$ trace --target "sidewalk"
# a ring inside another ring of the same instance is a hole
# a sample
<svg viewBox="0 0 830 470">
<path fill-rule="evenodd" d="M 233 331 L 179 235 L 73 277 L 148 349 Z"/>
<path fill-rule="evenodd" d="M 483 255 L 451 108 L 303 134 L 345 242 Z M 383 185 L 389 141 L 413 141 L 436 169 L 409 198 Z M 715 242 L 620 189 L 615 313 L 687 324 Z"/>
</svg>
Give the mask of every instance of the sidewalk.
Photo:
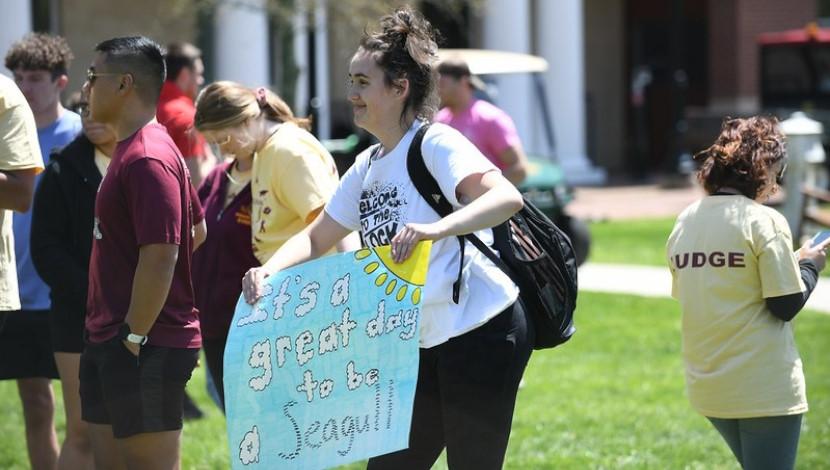
<svg viewBox="0 0 830 470">
<path fill-rule="evenodd" d="M 670 297 L 671 289 L 671 276 L 667 268 L 659 267 L 628 265 L 596 264 L 588 262 L 579 268 L 579 290 L 612 293 L 630 294 L 651 297 Z M 806 304 L 806 308 L 830 314 L 830 279 L 822 276 Z"/>
<path fill-rule="evenodd" d="M 688 205 L 704 196 L 703 190 L 696 185 L 683 188 L 662 188 L 655 184 L 647 185 L 598 187 L 582 187 L 576 188 L 574 201 L 569 204 L 567 209 L 570 214 L 584 220 L 620 220 L 636 218 L 674 218 Z"/>
</svg>

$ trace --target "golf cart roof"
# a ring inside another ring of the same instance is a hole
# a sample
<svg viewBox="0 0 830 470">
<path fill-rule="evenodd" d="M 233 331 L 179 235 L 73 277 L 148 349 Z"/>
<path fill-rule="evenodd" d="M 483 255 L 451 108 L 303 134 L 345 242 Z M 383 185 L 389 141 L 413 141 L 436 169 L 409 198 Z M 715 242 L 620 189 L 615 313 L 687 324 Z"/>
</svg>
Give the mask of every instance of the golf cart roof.
<svg viewBox="0 0 830 470">
<path fill-rule="evenodd" d="M 476 49 L 439 49 L 438 54 L 441 61 L 449 59 L 461 59 L 467 63 L 471 72 L 476 75 L 483 75 L 517 73 L 528 73 L 543 72 L 548 69 L 548 63 L 544 58 L 527 54 L 503 51 Z"/>
</svg>

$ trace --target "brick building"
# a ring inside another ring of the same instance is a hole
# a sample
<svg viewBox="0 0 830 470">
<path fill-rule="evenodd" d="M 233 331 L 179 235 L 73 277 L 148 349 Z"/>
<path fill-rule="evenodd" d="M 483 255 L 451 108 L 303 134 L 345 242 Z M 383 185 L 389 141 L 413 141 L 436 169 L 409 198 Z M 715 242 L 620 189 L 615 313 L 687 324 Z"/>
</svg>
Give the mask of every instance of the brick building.
<svg viewBox="0 0 830 470">
<path fill-rule="evenodd" d="M 787 2 L 771 0 L 629 0 L 622 2 L 606 2 L 602 0 L 585 0 L 586 84 L 590 120 L 588 137 L 594 150 L 591 154 L 595 162 L 612 174 L 645 175 L 674 170 L 677 155 L 685 151 L 695 152 L 712 141 L 723 117 L 760 113 L 758 35 L 763 32 L 801 28 L 818 18 L 823 2 L 814 0 L 795 0 Z M 685 117 L 685 126 L 679 140 L 674 140 L 675 123 Z"/>
</svg>

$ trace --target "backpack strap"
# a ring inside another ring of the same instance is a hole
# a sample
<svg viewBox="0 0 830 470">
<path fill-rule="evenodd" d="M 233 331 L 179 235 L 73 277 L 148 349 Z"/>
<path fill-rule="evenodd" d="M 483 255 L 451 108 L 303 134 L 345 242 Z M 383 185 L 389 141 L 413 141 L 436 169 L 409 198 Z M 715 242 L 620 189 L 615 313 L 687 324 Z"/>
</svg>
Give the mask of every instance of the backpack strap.
<svg viewBox="0 0 830 470">
<path fill-rule="evenodd" d="M 453 208 L 441 190 L 437 182 L 426 166 L 422 155 L 421 146 L 425 134 L 431 124 L 424 124 L 416 133 L 409 148 L 407 158 L 407 169 L 411 180 L 421 196 L 435 211 L 439 216 L 444 217 L 453 212 Z M 457 305 L 459 297 L 465 247 L 465 239 L 469 241 L 481 252 L 506 274 L 512 279 L 516 279 L 513 271 L 493 250 L 474 234 L 470 233 L 465 236 L 457 236 L 460 246 L 460 257 L 458 277 L 453 286 L 453 300 Z M 509 229 L 506 223 L 493 229 L 495 238 L 497 231 L 508 231 L 504 236 L 509 236 Z"/>
<path fill-rule="evenodd" d="M 407 169 L 411 180 L 417 191 L 433 210 L 442 218 L 452 213 L 454 209 L 441 190 L 437 182 L 427 168 L 424 161 L 421 148 L 424 136 L 431 124 L 426 123 L 417 130 L 407 154 Z M 457 305 L 459 300 L 461 280 L 462 278 L 465 243 L 463 236 L 457 236 L 460 248 L 460 257 L 458 275 L 456 280 L 453 284 L 453 300 Z"/>
</svg>

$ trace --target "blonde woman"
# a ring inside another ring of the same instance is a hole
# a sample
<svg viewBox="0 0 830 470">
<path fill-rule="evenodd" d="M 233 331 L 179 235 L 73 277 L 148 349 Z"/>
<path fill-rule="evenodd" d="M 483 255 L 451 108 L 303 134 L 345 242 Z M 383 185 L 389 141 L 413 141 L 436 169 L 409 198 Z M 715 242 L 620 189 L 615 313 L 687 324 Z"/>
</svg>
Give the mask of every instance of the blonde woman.
<svg viewBox="0 0 830 470">
<path fill-rule="evenodd" d="M 251 89 L 234 82 L 223 81 L 211 84 L 201 92 L 196 101 L 195 127 L 209 140 L 218 145 L 224 155 L 233 155 L 233 161 L 217 168 L 205 181 L 199 191 L 207 216 L 208 236 L 203 247 L 195 253 L 193 275 L 196 303 L 201 313 L 204 348 L 209 369 L 222 397 L 223 384 L 222 361 L 227 334 L 241 288 L 241 279 L 247 269 L 268 260 L 289 238 L 302 230 L 318 216 L 338 185 L 338 174 L 332 157 L 316 138 L 308 132 L 309 120 L 296 117 L 286 103 L 275 94 L 264 88 Z M 340 242 L 340 250 L 356 249 L 358 245 L 356 236 Z"/>
</svg>

